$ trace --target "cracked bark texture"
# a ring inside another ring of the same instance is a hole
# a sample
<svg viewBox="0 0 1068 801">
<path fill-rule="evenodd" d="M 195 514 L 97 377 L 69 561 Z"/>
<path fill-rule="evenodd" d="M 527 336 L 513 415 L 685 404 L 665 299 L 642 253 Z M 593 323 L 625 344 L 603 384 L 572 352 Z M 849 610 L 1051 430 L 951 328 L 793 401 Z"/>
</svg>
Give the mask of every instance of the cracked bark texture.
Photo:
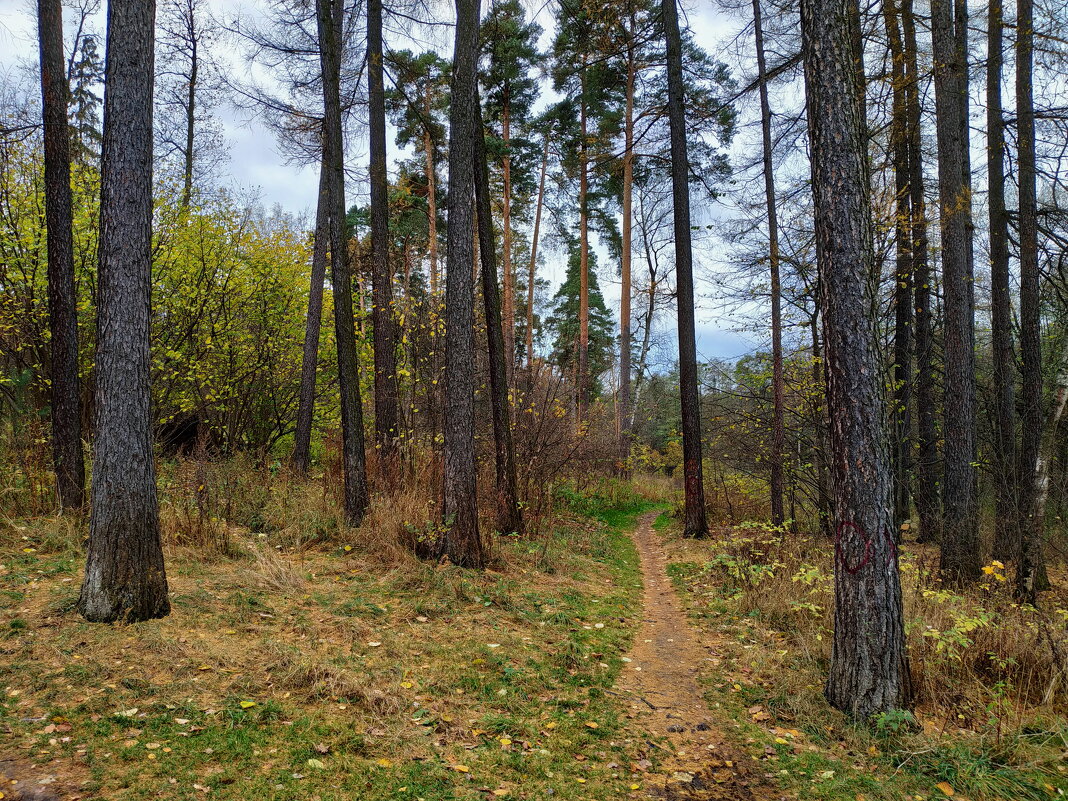
<svg viewBox="0 0 1068 801">
<path fill-rule="evenodd" d="M 78 350 L 77 301 L 74 276 L 72 232 L 72 196 L 70 182 L 70 146 L 67 107 L 69 92 L 63 46 L 62 0 L 38 0 L 38 16 L 41 75 L 48 268 L 48 305 L 49 311 L 52 447 L 58 498 L 61 510 L 81 511 L 85 500 L 85 468 L 82 447 Z"/>
<path fill-rule="evenodd" d="M 152 194 L 152 116 L 155 4 L 149 0 L 110 0 L 108 7 L 100 218 L 98 336 L 96 359 L 96 414 L 89 547 L 78 609 L 86 619 L 95 622 L 136 621 L 165 616 L 170 612 L 160 536 L 150 412 L 150 353 Z"/>
<path fill-rule="evenodd" d="M 882 429 L 883 405 L 870 291 L 873 256 L 865 118 L 859 76 L 863 68 L 855 37 L 842 32 L 856 32 L 860 13 L 855 0 L 806 0 L 801 4 L 802 44 L 807 96 L 816 238 L 830 431 L 830 468 L 836 536 L 834 633 L 831 662 L 825 692 L 829 702 L 858 721 L 907 704 L 910 695 L 897 558 L 891 515 L 891 481 L 889 460 Z"/>
<path fill-rule="evenodd" d="M 474 137 L 479 134 L 476 117 L 478 105 L 476 81 L 479 0 L 455 0 L 456 18 L 450 117 L 446 291 L 446 346 L 443 495 L 442 499 L 443 533 L 437 545 L 438 555 L 458 564 L 476 567 L 484 565 L 485 555 L 479 529 L 477 498 L 477 473 L 474 442 L 474 278 L 472 266 L 475 255 L 474 228 L 475 224 Z"/>
</svg>

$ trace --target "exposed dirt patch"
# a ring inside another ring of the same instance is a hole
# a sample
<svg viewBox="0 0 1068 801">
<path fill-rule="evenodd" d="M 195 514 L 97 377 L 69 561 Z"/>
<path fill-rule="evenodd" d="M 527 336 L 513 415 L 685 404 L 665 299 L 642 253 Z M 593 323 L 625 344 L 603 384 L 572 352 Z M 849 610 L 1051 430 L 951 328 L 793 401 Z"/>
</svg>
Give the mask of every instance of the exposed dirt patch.
<svg viewBox="0 0 1068 801">
<path fill-rule="evenodd" d="M 64 785 L 63 781 L 34 765 L 21 763 L 16 760 L 0 757 L 0 785 L 3 789 L 0 793 L 0 798 L 12 801 L 61 801 L 61 799 L 77 799 L 82 797 Z"/>
<path fill-rule="evenodd" d="M 763 784 L 759 764 L 727 744 L 722 733 L 712 722 L 697 678 L 702 670 L 719 665 L 715 641 L 704 641 L 690 624 L 666 574 L 666 558 L 658 536 L 652 529 L 653 514 L 642 518 L 633 536 L 641 559 L 644 585 L 642 624 L 616 688 L 626 698 L 634 728 L 648 733 L 646 757 L 641 766 L 651 770 L 645 786 L 651 797 L 673 799 L 771 799 L 779 795 Z"/>
</svg>

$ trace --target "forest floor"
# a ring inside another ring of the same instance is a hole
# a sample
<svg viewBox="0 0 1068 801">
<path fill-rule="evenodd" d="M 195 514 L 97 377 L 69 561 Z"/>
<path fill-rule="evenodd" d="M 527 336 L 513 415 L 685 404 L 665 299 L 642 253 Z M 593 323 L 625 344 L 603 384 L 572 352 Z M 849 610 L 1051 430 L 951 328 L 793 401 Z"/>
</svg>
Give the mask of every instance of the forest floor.
<svg viewBox="0 0 1068 801">
<path fill-rule="evenodd" d="M 493 569 L 481 573 L 414 560 L 384 562 L 357 543 L 336 542 L 287 552 L 248 532 L 234 532 L 238 555 L 221 559 L 172 547 L 167 550 L 173 614 L 163 620 L 124 626 L 87 625 L 74 611 L 82 560 L 78 543 L 58 537 L 49 520 L 8 521 L 0 559 L 0 799 L 251 799 L 447 801 L 496 798 L 590 801 L 622 798 L 867 801 L 1060 797 L 1067 789 L 1068 742 L 1043 746 L 1040 768 L 1021 770 L 953 740 L 900 741 L 854 726 L 820 700 L 818 671 L 786 647 L 782 634 L 733 608 L 702 568 L 714 558 L 715 543 L 680 539 L 669 516 L 653 504 L 583 499 L 537 541 L 506 539 L 497 546 Z"/>
<path fill-rule="evenodd" d="M 640 520 L 633 535 L 640 557 L 644 587 L 642 603 L 642 623 L 616 687 L 630 704 L 629 717 L 640 731 L 654 732 L 664 738 L 655 746 L 665 753 L 658 774 L 648 782 L 648 794 L 667 799 L 744 799 L 773 797 L 761 785 L 764 779 L 754 780 L 758 766 L 751 758 L 726 742 L 720 726 L 713 724 L 698 679 L 702 672 L 714 671 L 721 661 L 717 654 L 718 637 L 704 637 L 691 625 L 666 572 L 667 561 L 660 536 L 651 527 L 656 515 L 647 515 Z"/>
<path fill-rule="evenodd" d="M 697 678 L 712 728 L 735 750 L 756 798 L 775 797 L 752 780 L 754 776 L 791 797 L 823 801 L 1043 801 L 1068 795 L 1068 723 L 1061 705 L 1028 702 L 1012 695 L 1012 680 L 975 682 L 973 656 L 954 657 L 935 636 L 919 638 L 926 651 L 912 644 L 913 680 L 941 684 L 939 698 L 925 685 L 911 724 L 892 714 L 870 726 L 855 725 L 822 698 L 830 631 L 811 623 L 797 623 L 814 612 L 822 618 L 824 598 L 809 593 L 830 574 L 809 585 L 810 576 L 830 563 L 829 545 L 816 538 L 801 546 L 812 561 L 789 565 L 780 554 L 764 546 L 754 527 L 717 530 L 705 541 L 681 538 L 674 520 L 662 513 L 652 526 L 660 533 L 655 559 L 662 560 L 699 643 L 712 649 L 698 664 Z M 961 622 L 953 627 L 934 617 L 906 622 L 933 635 L 945 635 L 930 624 L 942 626 L 952 635 L 979 639 L 982 632 L 968 628 L 995 605 L 989 596 L 966 603 L 937 589 L 920 593 L 961 605 Z M 935 558 L 926 546 L 909 545 L 901 557 L 905 576 L 915 582 L 917 564 Z M 1047 606 L 1064 608 L 1064 576 L 1058 566 L 1055 597 L 1045 599 Z M 998 622 L 998 637 L 1023 640 L 1023 632 Z M 740 549 L 756 548 L 756 566 L 737 559 Z M 907 614 L 920 614 L 910 585 Z"/>
<path fill-rule="evenodd" d="M 231 532 L 237 556 L 213 559 L 187 549 L 167 548 L 172 613 L 166 619 L 119 627 L 86 624 L 74 611 L 82 559 L 76 538 L 57 537 L 55 519 L 9 521 L 0 556 L 0 756 L 1 798 L 80 799 L 398 799 L 416 801 L 499 798 L 605 799 L 650 797 L 746 798 L 726 750 L 704 758 L 699 750 L 712 742 L 692 669 L 679 675 L 676 664 L 701 657 L 692 634 L 652 548 L 650 504 L 633 501 L 622 508 L 585 500 L 538 541 L 506 539 L 499 544 L 492 569 L 483 573 L 411 560 L 380 565 L 373 554 L 343 542 L 287 552 L 248 532 Z M 659 707 L 650 718 L 627 704 L 634 693 Z M 641 612 L 644 563 L 648 606 Z M 728 770 L 713 776 L 714 758 Z M 632 536 L 637 525 L 641 559 Z"/>
</svg>

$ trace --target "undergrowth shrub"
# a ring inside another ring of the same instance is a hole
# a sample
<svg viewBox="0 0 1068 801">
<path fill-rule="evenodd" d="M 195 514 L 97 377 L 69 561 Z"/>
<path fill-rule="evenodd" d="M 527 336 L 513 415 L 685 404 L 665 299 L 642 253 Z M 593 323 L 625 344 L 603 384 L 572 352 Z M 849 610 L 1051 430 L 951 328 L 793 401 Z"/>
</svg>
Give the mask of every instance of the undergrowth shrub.
<svg viewBox="0 0 1068 801">
<path fill-rule="evenodd" d="M 1040 610 L 1014 602 L 1003 564 L 995 562 L 985 567 L 982 583 L 967 592 L 944 588 L 937 576 L 936 563 L 924 549 L 901 548 L 901 570 L 906 634 L 917 703 L 938 711 L 954 722 L 979 728 L 1020 724 L 1027 712 L 1043 706 L 1060 714 L 1068 710 L 1068 660 L 1068 611 L 1062 602 Z M 754 523 L 723 530 L 709 542 L 711 556 L 689 579 L 692 590 L 705 599 L 705 605 L 727 604 L 737 616 L 753 618 L 788 641 L 794 650 L 822 669 L 830 658 L 833 626 L 833 544 L 826 540 L 789 534 L 782 529 Z"/>
</svg>

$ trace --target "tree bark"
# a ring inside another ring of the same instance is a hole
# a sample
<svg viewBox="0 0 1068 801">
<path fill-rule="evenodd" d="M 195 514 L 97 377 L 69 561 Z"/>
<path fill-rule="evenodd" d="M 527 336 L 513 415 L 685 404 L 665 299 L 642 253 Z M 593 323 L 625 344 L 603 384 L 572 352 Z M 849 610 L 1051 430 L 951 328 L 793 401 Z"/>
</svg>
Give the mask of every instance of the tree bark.
<svg viewBox="0 0 1068 801">
<path fill-rule="evenodd" d="M 1045 494 L 1044 482 L 1048 483 L 1048 468 L 1041 456 L 1043 418 L 1040 295 L 1040 277 L 1038 263 L 1035 130 L 1033 96 L 1033 0 L 1017 0 L 1016 87 L 1019 200 L 1020 278 L 1021 421 L 1019 483 L 1019 539 L 1016 575 L 1016 592 L 1021 601 L 1033 604 L 1037 601 L 1036 573 L 1040 566 L 1045 522 L 1035 514 L 1045 503 L 1039 503 L 1039 497 Z"/>
<path fill-rule="evenodd" d="M 909 487 L 911 446 L 912 342 L 913 293 L 910 177 L 906 91 L 905 55 L 895 0 L 884 0 L 883 16 L 891 57 L 892 107 L 890 146 L 895 184 L 895 310 L 891 465 L 893 480 L 893 521 L 898 528 L 911 517 Z"/>
<path fill-rule="evenodd" d="M 526 365 L 528 371 L 532 371 L 534 326 L 534 308 L 537 256 L 537 249 L 538 245 L 547 171 L 550 138 L 552 127 L 551 122 L 545 133 L 542 161 L 531 248 L 531 254 L 528 271 L 526 323 Z"/>
<path fill-rule="evenodd" d="M 576 366 L 576 392 L 577 424 L 581 430 L 586 419 L 589 400 L 588 352 L 589 336 L 589 286 L 588 263 L 589 251 L 588 176 L 588 115 L 586 91 L 586 56 L 584 52 L 581 70 L 580 124 L 581 138 L 579 148 L 580 184 L 579 189 L 580 268 L 579 324 Z"/>
<path fill-rule="evenodd" d="M 81 511 L 85 500 L 85 472 L 81 430 L 80 387 L 78 355 L 77 301 L 73 261 L 70 135 L 67 114 L 69 90 L 64 62 L 62 7 L 61 0 L 39 0 L 38 9 L 45 171 L 45 206 L 48 258 L 48 299 L 49 305 L 52 448 L 60 510 Z"/>
<path fill-rule="evenodd" d="M 312 257 L 308 307 L 302 361 L 298 408 L 291 465 L 299 474 L 307 474 L 310 467 L 310 451 L 311 431 L 314 413 L 318 358 L 329 231 L 327 223 L 329 216 L 329 172 L 323 162 L 320 166 L 320 175 Z"/>
<path fill-rule="evenodd" d="M 783 488 L 783 466 L 785 443 L 781 295 L 780 262 L 772 146 L 771 116 L 767 85 L 767 79 L 760 0 L 753 0 L 753 7 L 761 115 L 763 158 L 763 169 L 768 222 L 771 308 L 772 358 L 773 377 L 772 382 L 773 406 L 771 452 L 769 456 L 770 470 L 772 523 L 780 526 L 784 521 Z"/>
<path fill-rule="evenodd" d="M 855 0 L 804 0 L 801 5 L 802 45 L 807 98 L 817 253 L 820 275 L 820 302 L 824 333 L 825 371 L 830 422 L 831 470 L 836 530 L 835 581 L 835 625 L 830 669 L 825 692 L 830 703 L 859 721 L 908 704 L 909 685 L 896 548 L 890 515 L 890 471 L 884 440 L 880 374 L 876 359 L 876 335 L 871 317 L 870 278 L 873 258 L 865 117 L 857 74 L 862 68 L 862 57 L 851 36 L 842 35 L 858 26 L 859 9 Z"/>
<path fill-rule="evenodd" d="M 479 0 L 455 0 L 456 18 L 453 72 L 451 85 L 447 255 L 446 286 L 446 347 L 443 494 L 442 511 L 444 531 L 437 545 L 438 555 L 462 566 L 481 567 L 486 560 L 478 520 L 476 461 L 474 442 L 474 282 L 471 266 L 475 256 L 474 229 L 475 220 L 474 171 L 474 137 L 482 133 L 477 127 L 477 107 L 476 66 L 478 46 Z"/>
<path fill-rule="evenodd" d="M 356 350 L 351 275 L 345 245 L 344 153 L 343 148 L 340 91 L 340 72 L 344 8 L 342 0 L 317 0 L 316 4 L 324 101 L 323 159 L 328 178 L 329 207 L 328 222 L 330 254 L 341 413 L 344 484 L 344 513 L 349 526 L 360 525 L 370 502 L 366 472 L 363 418 Z"/>
<path fill-rule="evenodd" d="M 625 94 L 624 140 L 622 190 L 622 219 L 619 366 L 619 399 L 616 410 L 617 428 L 619 433 L 618 452 L 618 472 L 624 476 L 628 475 L 631 451 L 631 428 L 632 336 L 631 323 L 633 207 L 634 129 L 635 90 L 638 66 L 636 62 L 636 22 L 633 3 L 631 3 L 626 45 L 627 71 Z"/>
<path fill-rule="evenodd" d="M 934 71 L 943 279 L 946 377 L 943 406 L 944 454 L 943 517 L 940 572 L 945 580 L 958 586 L 975 582 L 980 574 L 980 562 L 974 465 L 976 457 L 975 418 L 974 301 L 973 229 L 969 155 L 967 44 L 967 0 L 932 0 L 931 6 Z"/>
<path fill-rule="evenodd" d="M 497 531 L 501 533 L 522 533 L 522 521 L 518 500 L 515 456 L 511 425 L 508 365 L 510 353 L 507 347 L 507 338 L 504 334 L 497 278 L 496 253 L 490 199 L 488 164 L 486 158 L 481 112 L 477 109 L 475 121 L 480 131 L 474 137 L 473 169 L 475 189 L 477 225 L 486 322 L 490 380 L 490 391 L 495 447 Z"/>
<path fill-rule="evenodd" d="M 372 249 L 372 326 L 374 358 L 374 387 L 376 443 L 386 464 L 385 469 L 389 473 L 400 433 L 398 425 L 398 392 L 396 362 L 396 335 L 393 316 L 392 278 L 389 263 L 389 220 L 386 165 L 385 93 L 384 88 L 382 41 L 382 0 L 367 0 L 367 47 L 370 171 L 370 214 Z"/>
<path fill-rule="evenodd" d="M 503 328 L 505 363 L 508 387 L 514 386 L 515 344 L 515 279 L 512 261 L 512 239 L 511 208 L 512 192 L 510 143 L 511 139 L 510 122 L 510 105 L 506 95 L 502 111 L 502 137 L 504 148 L 502 163 L 503 192 L 502 197 L 502 244 Z"/>
<path fill-rule="evenodd" d="M 681 413 L 682 421 L 685 497 L 684 536 L 707 537 L 708 529 L 704 498 L 701 428 L 697 362 L 688 179 L 689 167 L 687 152 L 685 110 L 680 33 L 676 0 L 663 0 L 662 4 L 666 43 L 669 117 L 676 269 Z"/>
<path fill-rule="evenodd" d="M 432 297 L 437 297 L 439 289 L 439 264 L 437 240 L 437 214 L 436 171 L 433 142 L 429 125 L 424 130 L 424 141 L 425 167 L 427 175 L 428 193 L 428 230 L 430 269 L 430 290 Z M 424 105 L 424 114 L 427 120 L 431 119 L 432 86 L 428 80 L 425 92 Z"/>
<path fill-rule="evenodd" d="M 1005 140 L 1001 85 L 1003 70 L 1003 0 L 991 0 L 988 11 L 988 48 L 986 82 L 987 128 L 988 218 L 992 300 L 991 307 L 993 373 L 995 402 L 995 456 L 996 494 L 994 556 L 1000 559 L 1015 559 L 1016 544 L 1013 532 L 1018 531 L 1016 492 L 1015 369 L 1012 338 L 1012 317 L 1009 270 L 1008 217 L 1006 210 L 1004 153 Z"/>
<path fill-rule="evenodd" d="M 919 91 L 918 50 L 912 0 L 903 0 L 901 12 L 906 72 L 907 135 L 909 154 L 910 227 L 915 311 L 914 330 L 916 366 L 915 389 L 915 406 L 917 419 L 916 484 L 914 496 L 920 527 L 918 541 L 934 541 L 940 536 L 940 512 L 938 462 L 938 438 L 935 415 L 936 404 L 933 359 L 933 322 L 931 310 L 932 282 L 928 250 L 927 219 L 923 164 L 921 110 Z"/>
<path fill-rule="evenodd" d="M 195 26 L 194 6 L 190 3 L 187 10 L 187 16 L 190 51 L 190 70 L 186 90 L 186 117 L 185 146 L 183 156 L 183 187 L 181 202 L 182 208 L 188 208 L 192 198 L 194 163 L 194 142 L 196 114 L 196 98 L 199 68 L 198 51 L 198 38 Z"/>
<path fill-rule="evenodd" d="M 824 392 L 818 392 L 816 396 L 815 407 L 815 416 L 817 429 L 816 438 L 816 454 L 815 463 L 817 474 L 817 512 L 820 533 L 829 538 L 833 536 L 833 510 L 829 484 L 827 467 L 829 456 L 827 443 L 828 435 L 827 415 L 823 400 Z M 813 361 L 812 370 L 812 379 L 816 387 L 825 388 L 819 328 L 819 291 L 817 286 L 816 309 L 810 321 L 810 330 Z"/>
<path fill-rule="evenodd" d="M 86 567 L 77 608 L 91 622 L 137 621 L 166 616 L 170 610 L 160 535 L 150 411 L 150 351 L 152 195 L 152 113 L 155 7 L 153 0 L 110 0 L 108 7 L 106 71 L 100 209 L 98 338 L 96 362 L 96 416 L 89 542 Z"/>
</svg>

